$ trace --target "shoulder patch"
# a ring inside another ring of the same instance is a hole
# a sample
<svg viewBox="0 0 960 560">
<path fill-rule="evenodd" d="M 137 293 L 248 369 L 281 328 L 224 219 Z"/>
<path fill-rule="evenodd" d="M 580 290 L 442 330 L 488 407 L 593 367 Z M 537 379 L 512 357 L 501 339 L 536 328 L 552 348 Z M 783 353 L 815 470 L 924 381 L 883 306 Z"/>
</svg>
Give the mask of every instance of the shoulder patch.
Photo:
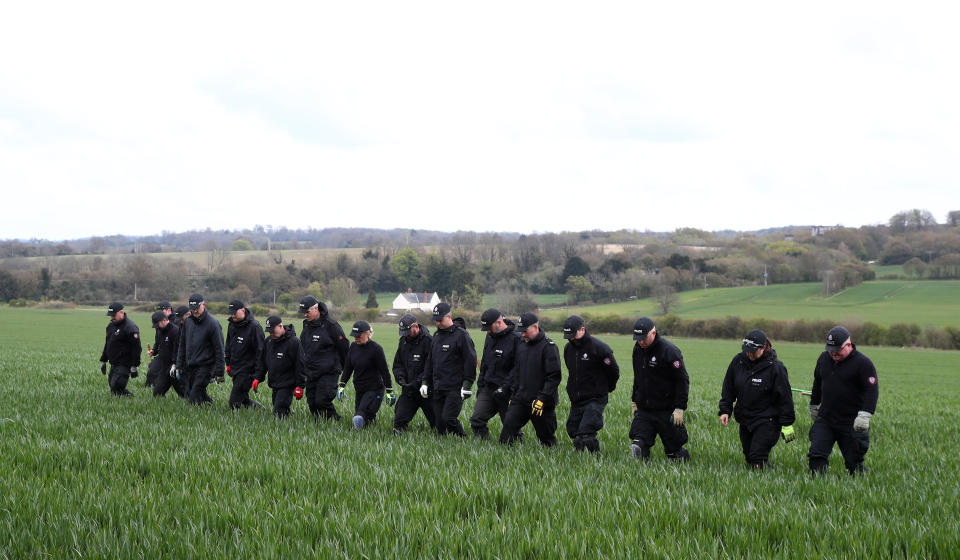
<svg viewBox="0 0 960 560">
<path fill-rule="evenodd" d="M 135 332 L 134 334 L 133 332 L 133 337 L 135 338 L 139 338 L 139 333 Z"/>
<path fill-rule="evenodd" d="M 604 358 L 603 363 L 608 366 L 612 365 L 612 361 L 610 357 L 606 357 L 608 358 Z"/>
<path fill-rule="evenodd" d="M 869 384 L 874 385 L 878 384 L 877 383 L 877 379 L 876 376 L 870 376 L 868 379 Z"/>
<path fill-rule="evenodd" d="M 674 369 L 680 369 L 682 365 L 681 361 L 680 360 L 677 360 L 673 361 L 672 365 Z"/>
</svg>

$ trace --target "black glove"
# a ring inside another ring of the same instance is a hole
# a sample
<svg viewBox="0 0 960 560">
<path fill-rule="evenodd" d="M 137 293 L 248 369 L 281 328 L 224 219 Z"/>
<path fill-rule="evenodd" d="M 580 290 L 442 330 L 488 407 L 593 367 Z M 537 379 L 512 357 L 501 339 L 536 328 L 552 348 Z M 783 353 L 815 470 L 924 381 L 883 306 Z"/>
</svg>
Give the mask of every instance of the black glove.
<svg viewBox="0 0 960 560">
<path fill-rule="evenodd" d="M 107 370 L 107 363 L 105 362 L 101 362 L 100 365 L 100 370 L 102 374 L 106 374 Z"/>
</svg>

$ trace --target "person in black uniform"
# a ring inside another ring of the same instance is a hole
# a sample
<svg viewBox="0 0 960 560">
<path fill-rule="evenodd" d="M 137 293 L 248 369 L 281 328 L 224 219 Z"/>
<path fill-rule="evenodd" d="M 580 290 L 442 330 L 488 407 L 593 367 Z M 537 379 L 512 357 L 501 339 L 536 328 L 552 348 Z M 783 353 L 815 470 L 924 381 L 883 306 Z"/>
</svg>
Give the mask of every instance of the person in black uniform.
<svg viewBox="0 0 960 560">
<path fill-rule="evenodd" d="M 438 434 L 452 433 L 461 437 L 465 437 L 465 431 L 458 417 L 462 409 L 463 401 L 472 395 L 471 387 L 476 377 L 476 354 L 467 332 L 453 323 L 450 305 L 442 301 L 434 307 L 432 316 L 437 325 L 437 330 L 432 338 L 430 355 L 424 370 L 424 380 L 420 387 L 421 396 L 425 398 L 431 396 L 434 409 L 435 424 Z"/>
<path fill-rule="evenodd" d="M 680 461 L 688 461 L 691 454 L 682 446 L 689 440 L 683 414 L 687 406 L 689 387 L 689 380 L 682 354 L 677 347 L 659 335 L 652 320 L 645 316 L 635 321 L 634 330 L 635 345 L 632 357 L 634 380 L 632 392 L 633 419 L 630 432 L 632 454 L 636 459 L 649 460 L 651 448 L 659 434 L 667 458 Z"/>
<path fill-rule="evenodd" d="M 470 422 L 474 436 L 484 439 L 489 439 L 488 421 L 498 414 L 503 423 L 510 397 L 511 374 L 513 370 L 517 348 L 522 344 L 522 338 L 514 322 L 503 317 L 499 310 L 491 308 L 483 312 L 480 319 L 481 331 L 487 332 L 482 355 L 477 385 L 477 399 Z"/>
<path fill-rule="evenodd" d="M 325 304 L 312 296 L 306 296 L 300 300 L 299 308 L 304 317 L 300 341 L 305 356 L 306 392 L 307 402 L 311 413 L 317 418 L 340 420 L 340 416 L 332 403 L 336 396 L 338 377 L 342 372 L 349 344 L 339 323 L 332 319 Z"/>
<path fill-rule="evenodd" d="M 273 315 L 268 318 L 265 325 L 265 331 L 269 334 L 260 355 L 252 387 L 256 393 L 259 384 L 269 375 L 268 385 L 272 390 L 273 413 L 279 418 L 286 418 L 290 413 L 290 409 L 293 398 L 300 399 L 303 394 L 303 389 L 306 379 L 304 372 L 304 361 L 300 341 L 297 337 L 292 323 L 284 327 L 281 317 Z"/>
<path fill-rule="evenodd" d="M 132 396 L 131 392 L 126 389 L 129 379 L 137 376 L 142 348 L 138 328 L 134 322 L 126 317 L 123 304 L 119 302 L 113 302 L 108 307 L 106 315 L 112 317 L 106 328 L 106 339 L 100 359 L 100 372 L 106 375 L 108 362 L 110 366 L 108 381 L 111 392 L 118 396 Z"/>
<path fill-rule="evenodd" d="M 238 300 L 234 300 L 229 303 L 228 309 L 230 313 L 225 344 L 225 361 L 227 374 L 233 378 L 233 385 L 228 404 L 233 409 L 261 406 L 257 402 L 250 399 L 249 394 L 257 365 L 265 342 L 263 333 L 251 310 Z"/>
<path fill-rule="evenodd" d="M 877 372 L 871 360 L 857 350 L 851 339 L 849 331 L 841 326 L 834 326 L 827 335 L 825 350 L 817 359 L 809 409 L 813 422 L 809 433 L 810 447 L 808 454 L 809 467 L 813 475 L 827 472 L 829 456 L 835 442 L 839 447 L 849 474 L 854 475 L 864 472 L 863 461 L 869 447 L 869 429 L 871 418 L 875 412 L 879 394 Z"/>
<path fill-rule="evenodd" d="M 176 376 L 176 369 L 175 362 L 179 344 L 179 326 L 170 320 L 170 317 L 160 310 L 153 312 L 151 319 L 157 334 L 157 342 L 154 348 L 154 357 L 151 367 L 156 362 L 158 373 L 153 385 L 153 397 L 164 396 L 171 387 L 181 398 L 185 396 L 183 384 Z"/>
<path fill-rule="evenodd" d="M 427 328 L 419 324 L 415 316 L 411 314 L 404 314 L 399 321 L 399 333 L 400 337 L 393 362 L 393 374 L 402 391 L 395 408 L 394 425 L 395 432 L 404 432 L 418 410 L 422 410 L 431 429 L 435 429 L 435 418 L 432 403 L 420 394 L 419 388 L 423 382 L 423 370 L 429 358 L 432 338 Z"/>
<path fill-rule="evenodd" d="M 222 380 L 225 368 L 222 330 L 218 321 L 206 312 L 206 306 L 203 295 L 196 293 L 191 295 L 188 303 L 191 314 L 184 321 L 180 334 L 181 338 L 176 365 L 186 374 L 188 398 L 191 404 L 213 403 L 213 399 L 208 395 L 206 387 L 214 378 Z"/>
<path fill-rule="evenodd" d="M 566 425 L 566 432 L 573 441 L 575 449 L 579 451 L 587 450 L 594 453 L 599 453 L 600 448 L 597 434 L 603 426 L 603 413 L 608 401 L 608 395 L 615 390 L 619 375 L 619 368 L 611 348 L 603 342 L 591 336 L 586 330 L 584 321 L 580 316 L 570 315 L 563 324 L 563 337 L 568 341 L 565 346 L 563 355 L 568 374 L 566 390 L 571 402 L 570 413 Z"/>
<path fill-rule="evenodd" d="M 161 342 L 161 333 L 158 329 L 155 334 L 154 344 L 152 350 L 148 344 L 147 355 L 151 358 L 145 378 L 145 387 L 150 387 L 154 385 L 158 377 L 162 375 L 167 375 L 167 370 L 160 368 L 160 363 L 153 359 L 158 355 L 158 348 Z M 173 314 L 173 310 L 169 302 L 163 301 L 156 304 L 155 311 L 162 312 L 163 316 L 169 318 Z"/>
<path fill-rule="evenodd" d="M 350 345 L 338 387 L 337 401 L 343 401 L 346 384 L 355 372 L 354 389 L 356 393 L 353 426 L 358 430 L 375 423 L 377 414 L 386 395 L 387 404 L 392 407 L 396 401 L 384 352 L 381 346 L 371 339 L 373 332 L 368 322 L 361 320 L 354 323 L 351 334 L 355 341 Z"/>
<path fill-rule="evenodd" d="M 795 418 L 793 399 L 787 369 L 779 359 L 768 338 L 762 330 L 751 330 L 742 341 L 742 351 L 734 357 L 728 367 L 723 381 L 719 406 L 719 421 L 726 428 L 732 414 L 739 425 L 739 434 L 744 456 L 748 464 L 755 469 L 770 468 L 769 455 L 780 436 L 789 444 L 795 437 L 793 425 Z"/>
<path fill-rule="evenodd" d="M 553 341 L 540 329 L 537 316 L 532 313 L 524 313 L 518 318 L 517 329 L 521 332 L 524 343 L 518 346 L 511 389 L 511 396 L 500 437 L 500 444 L 511 444 L 518 439 L 522 428 L 528 421 L 532 423 L 541 444 L 548 447 L 556 444 L 555 434 L 557 426 L 555 410 L 559 400 L 558 387 L 562 378 L 559 350 Z"/>
</svg>

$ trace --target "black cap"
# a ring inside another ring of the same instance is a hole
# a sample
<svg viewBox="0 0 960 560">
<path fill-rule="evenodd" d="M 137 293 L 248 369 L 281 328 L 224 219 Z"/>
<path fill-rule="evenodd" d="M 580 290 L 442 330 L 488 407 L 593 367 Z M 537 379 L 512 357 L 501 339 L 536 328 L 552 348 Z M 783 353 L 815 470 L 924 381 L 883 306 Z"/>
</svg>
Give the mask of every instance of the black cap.
<svg viewBox="0 0 960 560">
<path fill-rule="evenodd" d="M 319 304 L 319 300 L 311 295 L 309 295 L 302 298 L 299 303 L 299 309 L 301 313 L 304 313 L 311 308 Z"/>
<path fill-rule="evenodd" d="M 189 308 L 187 306 L 181 305 L 175 310 L 175 314 L 176 316 L 181 318 L 185 317 L 188 312 L 189 312 Z"/>
<path fill-rule="evenodd" d="M 235 314 L 238 310 L 246 308 L 243 302 L 239 300 L 234 300 L 229 303 L 228 308 L 230 315 Z"/>
<path fill-rule="evenodd" d="M 530 326 L 539 322 L 538 318 L 535 314 L 531 312 L 520 314 L 517 326 L 518 330 L 522 332 L 526 330 Z"/>
<path fill-rule="evenodd" d="M 188 306 L 191 311 L 197 309 L 205 301 L 202 295 L 198 293 L 193 293 L 190 297 L 188 301 Z"/>
<path fill-rule="evenodd" d="M 162 310 L 166 309 L 171 308 L 171 304 L 167 301 L 162 301 L 158 303 L 157 302 L 155 309 L 158 310 Z"/>
<path fill-rule="evenodd" d="M 635 323 L 633 328 L 634 340 L 640 340 L 646 338 L 650 331 L 654 330 L 655 326 L 652 320 L 648 317 L 640 317 Z"/>
<path fill-rule="evenodd" d="M 498 320 L 502 315 L 500 311 L 494 308 L 490 308 L 482 313 L 480 320 L 480 327 L 481 331 L 489 331 L 492 324 Z"/>
<path fill-rule="evenodd" d="M 399 328 L 399 335 L 405 336 L 409 334 L 411 329 L 412 325 L 417 323 L 417 318 L 413 315 L 408 313 L 403 315 L 400 319 L 398 324 Z"/>
<path fill-rule="evenodd" d="M 757 329 L 750 331 L 742 341 L 742 350 L 746 352 L 754 352 L 766 345 L 768 339 L 765 333 L 762 330 Z"/>
<path fill-rule="evenodd" d="M 575 338 L 576 334 L 580 328 L 584 326 L 584 322 L 583 318 L 577 315 L 571 315 L 564 321 L 563 328 L 563 338 L 568 340 Z"/>
<path fill-rule="evenodd" d="M 848 330 L 841 326 L 835 326 L 827 333 L 825 350 L 829 352 L 838 352 L 846 341 L 850 338 L 850 334 Z"/>
<path fill-rule="evenodd" d="M 282 320 L 280 316 L 275 315 L 271 315 L 266 321 L 265 326 L 265 332 L 271 332 L 275 326 L 282 324 Z"/>
<path fill-rule="evenodd" d="M 434 321 L 440 321 L 445 316 L 451 313 L 451 307 L 447 302 L 442 302 L 435 305 L 433 309 L 432 316 Z"/>
<path fill-rule="evenodd" d="M 355 338 L 360 336 L 364 332 L 371 331 L 371 326 L 367 321 L 361 320 L 357 320 L 354 324 L 351 330 L 350 336 Z"/>
<path fill-rule="evenodd" d="M 166 315 L 161 311 L 156 311 L 152 314 L 151 319 L 153 327 L 157 327 L 158 323 L 165 319 Z"/>
<path fill-rule="evenodd" d="M 108 309 L 106 315 L 111 316 L 111 317 L 115 316 L 117 311 L 123 310 L 124 308 L 123 304 L 119 302 L 113 302 L 109 304 Z"/>
</svg>

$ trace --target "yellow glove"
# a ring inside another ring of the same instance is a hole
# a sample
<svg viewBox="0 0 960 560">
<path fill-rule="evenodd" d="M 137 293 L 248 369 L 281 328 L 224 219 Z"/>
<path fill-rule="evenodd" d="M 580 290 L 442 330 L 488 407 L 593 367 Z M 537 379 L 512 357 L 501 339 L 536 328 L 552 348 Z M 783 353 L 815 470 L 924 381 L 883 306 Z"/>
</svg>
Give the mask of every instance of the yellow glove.
<svg viewBox="0 0 960 560">
<path fill-rule="evenodd" d="M 673 423 L 678 427 L 684 425 L 684 411 L 678 408 L 673 411 L 672 415 Z"/>
<path fill-rule="evenodd" d="M 532 408 L 531 412 L 533 416 L 542 416 L 544 403 L 540 399 L 535 399 L 532 404 Z"/>
</svg>

